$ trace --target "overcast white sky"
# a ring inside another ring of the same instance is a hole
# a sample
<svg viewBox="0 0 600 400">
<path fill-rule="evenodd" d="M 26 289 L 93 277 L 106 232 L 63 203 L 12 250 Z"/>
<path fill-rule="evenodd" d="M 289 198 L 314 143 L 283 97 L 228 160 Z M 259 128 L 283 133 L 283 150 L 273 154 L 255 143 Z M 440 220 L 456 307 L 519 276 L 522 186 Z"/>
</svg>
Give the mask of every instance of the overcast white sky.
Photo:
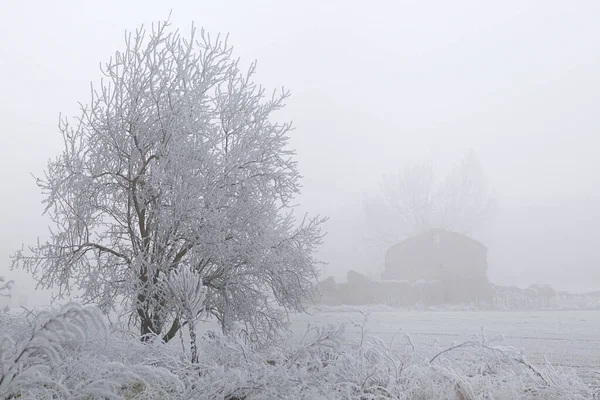
<svg viewBox="0 0 600 400">
<path fill-rule="evenodd" d="M 490 274 L 503 283 L 532 283 L 533 278 L 550 268 L 549 283 L 567 288 L 600 287 L 599 258 L 595 251 L 599 230 L 582 230 L 580 223 L 599 217 L 600 176 L 598 107 L 600 96 L 600 2 L 594 1 L 339 1 L 46 1 L 0 1 L 0 74 L 2 81 L 0 112 L 1 129 L 0 274 L 16 277 L 28 286 L 22 275 L 8 272 L 8 255 L 24 242 L 29 243 L 46 233 L 40 194 L 29 173 L 42 174 L 47 160 L 60 152 L 61 138 L 56 128 L 59 112 L 71 116 L 77 114 L 77 103 L 89 101 L 89 82 L 99 78 L 98 64 L 123 47 L 124 30 L 167 17 L 171 8 L 173 25 L 186 31 L 193 21 L 213 32 L 229 33 L 235 52 L 245 63 L 258 59 L 257 81 L 270 88 L 285 86 L 293 92 L 283 117 L 293 120 L 297 128 L 293 138 L 304 179 L 303 209 L 332 215 L 330 228 L 328 260 L 333 270 L 345 269 L 335 254 L 360 237 L 339 234 L 360 211 L 361 193 L 373 191 L 381 174 L 418 160 L 434 160 L 444 167 L 472 149 L 477 153 L 505 214 L 514 224 L 489 233 Z M 559 264 L 553 255 L 526 261 L 514 256 L 535 235 L 535 252 L 545 253 L 550 239 L 568 241 Z M 561 214 L 561 235 L 554 234 L 548 215 Z M 580 247 L 582 240 L 564 232 L 578 232 L 588 247 Z M 574 223 L 570 207 L 581 208 Z M 569 254 L 578 260 L 571 266 Z"/>
</svg>

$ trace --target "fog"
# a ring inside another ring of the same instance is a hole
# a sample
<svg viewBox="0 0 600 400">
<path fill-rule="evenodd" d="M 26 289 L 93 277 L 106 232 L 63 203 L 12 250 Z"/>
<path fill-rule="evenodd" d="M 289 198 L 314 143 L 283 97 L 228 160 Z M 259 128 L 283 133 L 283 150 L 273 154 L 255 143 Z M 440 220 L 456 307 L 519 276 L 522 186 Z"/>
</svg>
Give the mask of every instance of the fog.
<svg viewBox="0 0 600 400">
<path fill-rule="evenodd" d="M 489 278 L 497 284 L 526 286 L 535 283 L 548 283 L 558 289 L 578 291 L 600 289 L 600 256 L 596 248 L 600 232 L 600 171 L 597 107 L 600 97 L 600 3 L 592 1 L 498 2 L 493 5 L 476 2 L 308 1 L 296 2 L 258 1 L 202 2 L 198 1 L 2 2 L 0 12 L 5 18 L 0 28 L 0 73 L 3 78 L 0 117 L 2 124 L 0 221 L 0 274 L 16 280 L 23 292 L 35 286 L 24 272 L 9 271 L 9 254 L 47 233 L 48 220 L 42 216 L 42 197 L 30 174 L 42 175 L 47 159 L 57 157 L 63 144 L 57 128 L 58 115 L 74 116 L 80 103 L 89 102 L 89 82 L 99 80 L 99 64 L 123 47 L 124 31 L 168 17 L 171 8 L 173 25 L 185 31 L 193 21 L 211 32 L 229 33 L 236 55 L 246 64 L 258 59 L 257 81 L 269 88 L 287 87 L 293 95 L 280 118 L 293 120 L 296 127 L 292 140 L 304 179 L 299 211 L 329 216 L 328 233 L 319 255 L 327 264 L 323 273 L 342 279 L 351 268 L 378 280 L 383 269 L 383 254 L 374 254 L 367 244 L 363 198 L 378 192 L 381 175 L 414 163 L 431 162 L 443 172 L 470 150 L 477 154 L 497 204 L 494 214 L 472 235 L 488 247 Z M 45 302 L 48 294 L 30 295 L 29 304 Z"/>
</svg>

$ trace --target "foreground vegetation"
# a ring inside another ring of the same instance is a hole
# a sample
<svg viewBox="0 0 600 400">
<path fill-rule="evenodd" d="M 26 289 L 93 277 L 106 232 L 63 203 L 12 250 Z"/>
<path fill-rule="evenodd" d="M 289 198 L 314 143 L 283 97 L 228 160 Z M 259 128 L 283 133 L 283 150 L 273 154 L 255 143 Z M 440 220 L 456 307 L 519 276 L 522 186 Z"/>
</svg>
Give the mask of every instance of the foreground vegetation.
<svg viewBox="0 0 600 400">
<path fill-rule="evenodd" d="M 356 342 L 344 339 L 344 326 L 309 327 L 300 344 L 292 346 L 281 343 L 259 348 L 248 342 L 241 331 L 227 336 L 210 332 L 198 339 L 198 362 L 191 362 L 189 347 L 185 341 L 164 343 L 159 340 L 141 342 L 137 336 L 106 324 L 98 310 L 73 304 L 58 310 L 18 316 L 3 314 L 0 320 L 2 333 L 1 356 L 0 398 L 38 399 L 45 398 L 101 399 L 202 399 L 206 398 L 249 399 L 291 398 L 296 399 L 518 399 L 588 399 L 600 394 L 570 370 L 555 368 L 550 365 L 534 366 L 516 349 L 501 345 L 499 338 L 487 338 L 482 332 L 469 340 L 444 349 L 426 349 L 413 345 L 409 337 L 398 334 L 389 344 L 365 334 L 368 317 L 360 324 L 362 335 Z"/>
</svg>

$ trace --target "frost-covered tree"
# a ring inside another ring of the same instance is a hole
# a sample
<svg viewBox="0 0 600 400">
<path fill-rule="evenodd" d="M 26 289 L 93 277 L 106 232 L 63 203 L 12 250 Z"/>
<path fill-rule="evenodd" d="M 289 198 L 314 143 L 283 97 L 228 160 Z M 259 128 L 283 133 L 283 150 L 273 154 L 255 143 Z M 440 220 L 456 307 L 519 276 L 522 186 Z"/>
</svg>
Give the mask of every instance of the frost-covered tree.
<svg viewBox="0 0 600 400">
<path fill-rule="evenodd" d="M 447 229 L 462 233 L 468 233 L 486 219 L 492 209 L 493 202 L 487 188 L 485 176 L 475 152 L 469 152 L 450 172 L 443 180 L 437 178 L 432 164 L 428 163 L 408 166 L 395 173 L 385 175 L 381 182 L 381 189 L 378 196 L 366 199 L 364 205 L 368 222 L 377 239 L 388 244 L 396 242 L 400 239 L 432 229 Z"/>
<path fill-rule="evenodd" d="M 169 22 L 161 22 L 148 31 L 143 28 L 126 36 L 126 47 L 101 68 L 103 76 L 99 86 L 92 85 L 90 102 L 72 122 L 62 117 L 59 124 L 65 147 L 60 157 L 49 162 L 45 176 L 36 181 L 45 196 L 46 210 L 54 223 L 49 240 L 15 253 L 12 266 L 30 271 L 42 288 L 58 288 L 58 296 L 66 296 L 75 288 L 83 302 L 98 304 L 104 312 L 115 307 L 124 308 L 139 325 L 141 335 L 156 334 L 169 341 L 182 328 L 181 309 L 164 280 L 183 267 L 201 276 L 200 291 L 206 289 L 203 310 L 217 317 L 226 331 L 238 320 L 254 340 L 268 340 L 284 323 L 287 310 L 302 310 L 315 285 L 318 267 L 312 253 L 321 240 L 321 217 L 305 218 L 300 224 L 294 219 L 291 201 L 299 191 L 299 176 L 293 150 L 288 145 L 291 124 L 274 122 L 272 114 L 283 107 L 288 91 L 274 92 L 271 96 L 253 82 L 255 63 L 242 72 L 226 40 L 192 28 L 189 38 L 169 30 Z"/>
</svg>

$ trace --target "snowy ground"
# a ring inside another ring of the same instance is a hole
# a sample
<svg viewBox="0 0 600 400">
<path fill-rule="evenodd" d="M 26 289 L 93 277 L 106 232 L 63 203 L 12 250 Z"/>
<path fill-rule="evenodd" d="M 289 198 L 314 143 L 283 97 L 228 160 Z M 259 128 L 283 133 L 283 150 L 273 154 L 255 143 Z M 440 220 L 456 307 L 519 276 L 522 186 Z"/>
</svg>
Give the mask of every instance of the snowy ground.
<svg viewBox="0 0 600 400">
<path fill-rule="evenodd" d="M 473 334 L 477 334 L 483 326 L 487 336 L 503 335 L 504 339 L 503 344 L 522 349 L 530 362 L 536 364 L 544 362 L 544 355 L 553 366 L 574 367 L 578 374 L 587 381 L 592 379 L 595 370 L 600 370 L 600 310 L 582 311 L 539 311 L 517 312 L 483 311 L 398 311 L 390 309 L 374 309 L 369 313 L 367 330 L 369 335 L 379 337 L 388 342 L 400 328 L 402 334 L 408 334 L 414 344 L 429 346 L 439 345 L 445 347 L 468 340 Z M 291 317 L 294 336 L 301 337 L 308 323 L 319 325 L 347 323 L 347 335 L 349 339 L 358 338 L 360 334 L 360 329 L 351 325 L 352 321 L 361 322 L 363 317 L 356 308 L 317 311 L 310 315 L 296 314 Z"/>
</svg>

